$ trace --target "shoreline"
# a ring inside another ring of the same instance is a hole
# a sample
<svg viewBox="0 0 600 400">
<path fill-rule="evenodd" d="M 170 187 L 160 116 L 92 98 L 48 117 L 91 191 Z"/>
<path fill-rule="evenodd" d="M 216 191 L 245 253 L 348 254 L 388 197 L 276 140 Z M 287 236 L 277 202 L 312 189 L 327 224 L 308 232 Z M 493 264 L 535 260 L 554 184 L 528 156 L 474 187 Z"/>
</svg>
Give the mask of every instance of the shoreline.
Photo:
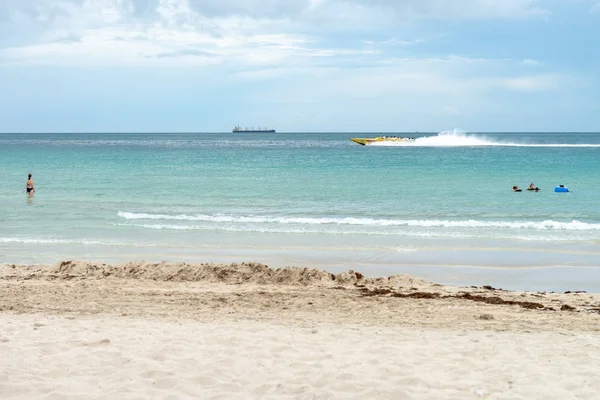
<svg viewBox="0 0 600 400">
<path fill-rule="evenodd" d="M 371 278 L 399 274 L 411 275 L 446 285 L 463 286 L 482 285 L 486 284 L 511 290 L 524 291 L 582 291 L 600 293 L 600 265 L 592 262 L 586 264 L 584 258 L 577 263 L 558 260 L 554 263 L 542 262 L 530 263 L 528 259 L 522 259 L 519 264 L 512 264 L 510 259 L 501 259 L 499 254 L 486 253 L 487 263 L 480 263 L 482 257 L 474 258 L 470 254 L 457 251 L 453 253 L 430 253 L 424 249 L 422 253 L 429 253 L 424 260 L 419 255 L 400 253 L 391 257 L 383 253 L 351 252 L 341 252 L 335 253 L 316 250 L 306 251 L 283 249 L 276 250 L 236 249 L 200 250 L 177 252 L 159 247 L 149 252 L 139 252 L 139 249 L 130 254 L 122 251 L 113 254 L 102 248 L 95 248 L 86 249 L 85 258 L 88 262 L 99 264 L 119 264 L 141 260 L 158 263 L 166 259 L 173 263 L 204 263 L 225 264 L 250 262 L 266 264 L 276 268 L 297 267 L 323 269 L 337 274 L 351 269 L 359 270 L 366 276 Z M 35 256 L 21 256 L 13 254 L 11 257 L 1 254 L 2 247 L 0 244 L 0 265 L 13 264 L 17 265 L 21 264 L 41 266 L 54 265 L 54 260 L 72 259 L 72 255 L 82 251 L 80 249 L 71 251 L 68 257 L 66 250 L 55 254 L 56 245 L 48 245 L 49 252 L 44 252 L 44 246 L 38 246 L 35 251 Z M 572 257 L 586 257 L 587 253 L 574 253 Z"/>
</svg>

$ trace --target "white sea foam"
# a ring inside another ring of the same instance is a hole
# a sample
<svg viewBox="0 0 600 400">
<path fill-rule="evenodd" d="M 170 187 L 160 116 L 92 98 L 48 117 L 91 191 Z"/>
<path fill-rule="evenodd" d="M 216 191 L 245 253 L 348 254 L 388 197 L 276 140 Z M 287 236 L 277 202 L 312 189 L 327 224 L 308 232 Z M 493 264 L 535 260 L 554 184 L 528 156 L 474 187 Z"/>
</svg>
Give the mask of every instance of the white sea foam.
<svg viewBox="0 0 600 400">
<path fill-rule="evenodd" d="M 471 220 L 407 220 L 360 218 L 349 217 L 343 218 L 293 217 L 249 216 L 217 215 L 196 214 L 192 215 L 180 214 L 174 215 L 139 213 L 135 213 L 119 211 L 117 216 L 129 220 L 158 220 L 175 221 L 237 223 L 282 224 L 309 225 L 340 225 L 382 227 L 398 226 L 419 227 L 465 228 L 529 229 L 534 230 L 581 231 L 600 230 L 600 223 L 588 223 L 575 220 L 568 222 L 545 220 L 540 222 L 528 221 L 493 221 Z"/>
<path fill-rule="evenodd" d="M 572 148 L 576 147 L 583 148 L 600 148 L 600 144 L 566 144 L 562 143 L 550 144 L 545 143 L 541 144 L 533 144 L 513 142 L 508 142 L 498 141 L 487 136 L 479 134 L 472 134 L 457 130 L 445 131 L 439 133 L 435 136 L 429 136 L 417 138 L 411 142 L 376 142 L 368 144 L 371 146 L 424 147 L 476 147 L 493 146 L 516 147 L 547 147 L 551 148 L 558 147 Z"/>
<path fill-rule="evenodd" d="M 379 230 L 359 229 L 330 229 L 304 227 L 300 228 L 289 226 L 276 226 L 272 227 L 260 226 L 240 225 L 228 226 L 223 224 L 215 225 L 186 225 L 164 224 L 118 224 L 119 226 L 140 228 L 153 230 L 194 231 L 218 231 L 242 233 L 286 234 L 351 235 L 368 236 L 372 235 L 377 236 L 393 236 L 416 237 L 430 238 L 434 237 L 463 238 L 474 237 L 473 235 L 457 232 L 450 233 L 446 232 L 441 233 L 431 232 L 399 231 L 388 232 Z"/>
<path fill-rule="evenodd" d="M 91 245 L 101 245 L 112 246 L 120 244 L 116 242 L 105 242 L 93 240 L 79 239 L 53 239 L 31 238 L 5 237 L 0 238 L 0 243 L 12 243 L 35 244 L 68 244 Z"/>
<path fill-rule="evenodd" d="M 115 246 L 124 247 L 156 247 L 156 244 L 132 243 L 125 242 L 118 240 L 106 240 L 74 239 L 57 239 L 39 238 L 29 237 L 25 238 L 21 237 L 0 237 L 0 244 L 27 244 L 70 245 L 83 245 L 98 246 L 117 247 Z"/>
<path fill-rule="evenodd" d="M 332 227 L 327 228 L 323 226 L 305 227 L 299 228 L 287 225 L 281 225 L 272 227 L 264 226 L 237 225 L 229 226 L 225 224 L 207 225 L 146 224 L 137 224 L 115 224 L 119 226 L 138 228 L 161 231 L 201 231 L 245 233 L 276 234 L 334 235 L 339 236 L 366 236 L 429 238 L 440 238 L 463 239 L 489 237 L 496 239 L 506 239 L 533 242 L 539 241 L 548 242 L 581 240 L 590 241 L 590 231 L 569 231 L 568 236 L 558 236 L 559 231 L 519 231 L 524 233 L 516 236 L 512 231 L 494 232 L 492 237 L 470 230 L 450 231 L 444 230 L 416 230 L 412 229 L 404 230 L 386 230 L 362 227 L 351 229 L 347 227 L 336 229 Z"/>
</svg>

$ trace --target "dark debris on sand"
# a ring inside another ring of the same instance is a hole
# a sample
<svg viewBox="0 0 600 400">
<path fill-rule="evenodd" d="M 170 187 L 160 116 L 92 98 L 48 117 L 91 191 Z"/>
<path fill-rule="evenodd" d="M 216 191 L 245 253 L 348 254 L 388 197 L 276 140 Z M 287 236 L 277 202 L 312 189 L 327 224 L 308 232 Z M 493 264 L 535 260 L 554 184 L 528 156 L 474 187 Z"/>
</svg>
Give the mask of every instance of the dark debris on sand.
<svg viewBox="0 0 600 400">
<path fill-rule="evenodd" d="M 360 296 L 367 297 L 383 296 L 395 298 L 428 299 L 455 299 L 472 301 L 495 305 L 502 305 L 517 306 L 531 310 L 536 310 L 557 311 L 551 307 L 547 307 L 540 303 L 528 301 L 505 300 L 497 296 L 485 296 L 468 293 L 460 293 L 456 295 L 443 295 L 439 293 L 431 292 L 400 293 L 388 288 L 376 288 L 372 289 L 364 288 L 359 288 Z M 576 308 L 565 304 L 559 309 L 562 311 L 576 311 Z"/>
</svg>

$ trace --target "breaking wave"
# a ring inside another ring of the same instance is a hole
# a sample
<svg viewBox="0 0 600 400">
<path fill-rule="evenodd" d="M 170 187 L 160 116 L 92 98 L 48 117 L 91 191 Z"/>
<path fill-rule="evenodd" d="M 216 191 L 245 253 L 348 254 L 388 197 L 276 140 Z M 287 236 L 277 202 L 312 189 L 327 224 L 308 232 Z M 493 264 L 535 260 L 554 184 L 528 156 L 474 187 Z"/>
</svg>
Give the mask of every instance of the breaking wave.
<svg viewBox="0 0 600 400">
<path fill-rule="evenodd" d="M 551 220 L 537 221 L 493 221 L 471 220 L 405 220 L 364 218 L 344 217 L 346 218 L 293 217 L 247 216 L 197 214 L 193 215 L 181 214 L 174 215 L 137 213 L 119 211 L 118 216 L 127 220 L 143 220 L 205 222 L 238 223 L 278 224 L 313 225 L 341 225 L 375 227 L 430 227 L 453 228 L 481 228 L 546 230 L 569 231 L 589 231 L 600 230 L 600 223 L 588 223 L 575 220 L 568 222 L 563 222 Z M 182 224 L 179 229 L 185 230 L 190 228 Z M 170 229 L 178 229 L 171 226 Z"/>
</svg>

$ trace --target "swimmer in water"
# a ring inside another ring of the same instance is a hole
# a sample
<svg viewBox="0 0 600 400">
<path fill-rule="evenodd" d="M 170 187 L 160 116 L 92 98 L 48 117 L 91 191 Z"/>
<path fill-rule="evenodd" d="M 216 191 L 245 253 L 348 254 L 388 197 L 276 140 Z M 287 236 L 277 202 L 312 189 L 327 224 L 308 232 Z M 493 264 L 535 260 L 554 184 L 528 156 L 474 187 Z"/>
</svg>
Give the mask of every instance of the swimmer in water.
<svg viewBox="0 0 600 400">
<path fill-rule="evenodd" d="M 26 182 L 26 193 L 27 193 L 29 197 L 32 197 L 34 195 L 35 191 L 34 181 L 32 179 L 32 174 L 28 174 L 28 179 Z"/>
</svg>

